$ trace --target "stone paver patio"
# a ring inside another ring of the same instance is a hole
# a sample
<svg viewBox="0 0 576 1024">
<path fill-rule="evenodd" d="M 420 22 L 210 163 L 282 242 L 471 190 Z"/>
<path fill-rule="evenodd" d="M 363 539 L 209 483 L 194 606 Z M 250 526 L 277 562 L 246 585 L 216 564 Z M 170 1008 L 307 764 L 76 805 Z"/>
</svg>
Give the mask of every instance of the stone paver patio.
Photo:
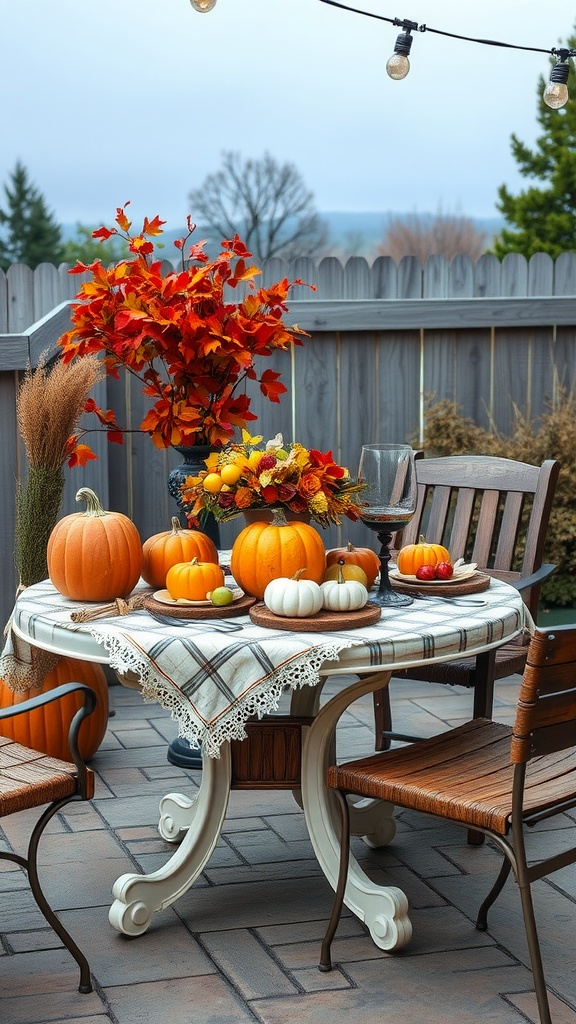
<svg viewBox="0 0 576 1024">
<path fill-rule="evenodd" d="M 347 1020 L 369 1024 L 464 1024 L 482 1022 L 509 1024 L 538 1020 L 518 895 L 511 881 L 492 910 L 488 933 L 474 930 L 475 913 L 497 870 L 499 856 L 493 847 L 468 847 L 465 832 L 414 813 L 399 813 L 397 835 L 389 847 L 375 851 L 354 839 L 354 851 L 369 873 L 403 889 L 409 898 L 415 936 L 403 951 L 387 955 L 373 944 L 364 926 L 346 910 L 333 947 L 336 969 L 329 975 L 317 971 L 320 941 L 330 911 L 332 893 L 315 860 L 300 810 L 290 792 L 233 791 L 222 838 L 201 880 L 174 905 L 156 916 L 148 932 L 133 940 L 117 933 L 108 922 L 112 883 L 122 872 L 138 869 L 148 872 L 161 866 L 175 849 L 158 835 L 158 800 L 169 791 L 191 792 L 200 775 L 173 767 L 166 760 L 167 743 L 176 736 L 176 726 L 159 706 L 143 703 L 138 693 L 115 685 L 110 689 L 113 714 L 105 741 L 92 763 L 98 777 L 93 805 L 73 805 L 51 823 L 43 842 L 41 861 L 46 893 L 90 960 L 95 989 L 90 995 L 77 994 L 77 966 L 37 910 L 19 868 L 0 860 L 0 1021 L 4 1024 L 43 1024 L 55 1021 L 71 1024 L 245 1024 L 338 1024 Z M 554 1024 L 576 1024 L 576 869 L 575 865 L 535 884 L 536 907 Z M 396 728 L 432 734 L 470 716 L 470 693 L 426 684 L 392 681 Z M 373 751 L 373 708 L 369 696 L 351 707 L 340 727 L 339 756 L 356 756 Z M 562 848 L 576 817 L 575 812 L 539 826 L 531 837 L 532 847 Z M 2 820 L 0 842 L 21 850 L 31 816 L 26 812 Z M 518 678 L 497 683 L 495 718 L 510 722 L 518 684 Z"/>
</svg>

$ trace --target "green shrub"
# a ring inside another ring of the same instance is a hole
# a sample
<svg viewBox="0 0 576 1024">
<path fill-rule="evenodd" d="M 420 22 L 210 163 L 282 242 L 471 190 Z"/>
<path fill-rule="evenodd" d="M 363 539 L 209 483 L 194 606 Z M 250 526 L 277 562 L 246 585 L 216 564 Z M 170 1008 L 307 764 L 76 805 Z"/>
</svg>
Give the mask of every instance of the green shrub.
<svg viewBox="0 0 576 1024">
<path fill-rule="evenodd" d="M 576 400 L 572 394 L 562 394 L 559 400 L 552 405 L 538 421 L 530 421 L 515 407 L 515 421 L 511 436 L 506 436 L 480 428 L 471 420 L 462 416 L 456 404 L 446 400 L 427 403 L 423 448 L 428 457 L 461 454 L 477 454 L 494 455 L 539 465 L 546 459 L 556 459 L 562 464 L 550 518 L 544 560 L 559 566 L 553 576 L 542 588 L 542 605 L 547 606 L 576 606 L 576 450 Z"/>
</svg>

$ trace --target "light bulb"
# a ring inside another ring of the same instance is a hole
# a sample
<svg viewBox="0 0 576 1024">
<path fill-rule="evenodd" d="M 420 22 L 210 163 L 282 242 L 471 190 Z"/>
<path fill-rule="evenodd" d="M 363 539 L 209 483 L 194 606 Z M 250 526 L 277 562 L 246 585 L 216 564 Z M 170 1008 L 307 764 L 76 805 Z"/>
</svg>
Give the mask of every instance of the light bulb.
<svg viewBox="0 0 576 1024">
<path fill-rule="evenodd" d="M 412 27 L 417 27 L 415 23 L 404 22 L 405 30 L 399 34 L 396 40 L 393 54 L 387 62 L 386 67 L 387 74 L 394 80 L 400 80 L 406 77 L 410 69 L 410 63 L 408 58 L 413 40 L 410 33 Z"/>
<path fill-rule="evenodd" d="M 193 9 L 200 13 L 206 13 L 210 11 L 215 7 L 217 0 L 190 0 L 191 5 Z"/>
<path fill-rule="evenodd" d="M 543 95 L 544 102 L 552 109 L 558 109 L 564 106 L 567 102 L 569 98 L 569 93 L 567 84 L 569 73 L 569 63 L 559 62 L 553 68 L 550 76 L 550 80 L 545 89 Z"/>
<path fill-rule="evenodd" d="M 407 56 L 398 53 L 394 53 L 387 62 L 386 66 L 386 70 L 389 77 L 394 80 L 400 80 L 405 78 L 409 72 L 410 68 L 410 64 Z"/>
</svg>

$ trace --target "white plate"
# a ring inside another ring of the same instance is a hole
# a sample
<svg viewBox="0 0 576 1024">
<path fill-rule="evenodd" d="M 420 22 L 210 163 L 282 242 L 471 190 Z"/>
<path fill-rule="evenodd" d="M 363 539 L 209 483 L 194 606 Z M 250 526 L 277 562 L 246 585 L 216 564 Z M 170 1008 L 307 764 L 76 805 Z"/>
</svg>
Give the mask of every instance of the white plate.
<svg viewBox="0 0 576 1024">
<path fill-rule="evenodd" d="M 470 578 L 474 575 L 477 569 L 477 563 L 470 563 L 455 566 L 453 574 L 449 579 L 441 579 L 421 580 L 415 575 L 402 574 L 397 568 L 389 568 L 389 574 L 390 578 L 409 583 L 413 583 L 421 585 L 440 584 L 438 585 L 460 582 Z"/>
<path fill-rule="evenodd" d="M 154 599 L 163 604 L 174 606 L 212 606 L 212 602 L 207 599 L 196 601 L 185 599 L 173 599 L 170 595 L 167 589 L 157 590 L 153 595 Z M 231 588 L 233 595 L 233 602 L 242 597 L 244 593 L 240 588 Z"/>
</svg>

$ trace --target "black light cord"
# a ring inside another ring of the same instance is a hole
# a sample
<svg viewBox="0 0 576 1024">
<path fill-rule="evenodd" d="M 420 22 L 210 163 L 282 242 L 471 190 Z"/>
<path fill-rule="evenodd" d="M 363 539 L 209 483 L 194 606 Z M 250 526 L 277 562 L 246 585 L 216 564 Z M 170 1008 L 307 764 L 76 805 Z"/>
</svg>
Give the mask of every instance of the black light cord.
<svg viewBox="0 0 576 1024">
<path fill-rule="evenodd" d="M 480 44 L 548 54 L 552 56 L 558 56 L 563 62 L 569 57 L 576 57 L 576 50 L 553 47 L 549 49 L 525 46 L 494 40 L 470 37 L 432 28 L 424 24 L 420 25 L 414 22 L 396 18 L 390 18 L 374 13 L 351 7 L 336 0 L 319 0 L 319 2 L 344 10 L 378 20 L 384 21 L 393 25 L 419 32 L 430 32 L 447 37 Z"/>
</svg>

